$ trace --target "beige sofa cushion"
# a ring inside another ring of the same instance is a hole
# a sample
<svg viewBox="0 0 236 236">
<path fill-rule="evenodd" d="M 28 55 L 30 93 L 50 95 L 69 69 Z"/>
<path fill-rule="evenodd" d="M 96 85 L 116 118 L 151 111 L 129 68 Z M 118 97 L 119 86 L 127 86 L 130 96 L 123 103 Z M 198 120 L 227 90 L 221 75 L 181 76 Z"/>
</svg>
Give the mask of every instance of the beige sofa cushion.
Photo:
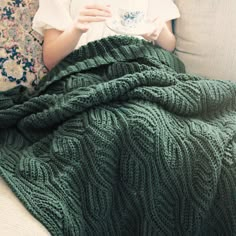
<svg viewBox="0 0 236 236">
<path fill-rule="evenodd" d="M 177 39 L 177 47 L 176 52 L 179 57 L 185 63 L 187 72 L 196 74 L 215 79 L 232 80 L 236 81 L 236 0 L 231 0 L 174 0 L 180 11 L 181 16 L 175 23 L 175 31 Z"/>
</svg>

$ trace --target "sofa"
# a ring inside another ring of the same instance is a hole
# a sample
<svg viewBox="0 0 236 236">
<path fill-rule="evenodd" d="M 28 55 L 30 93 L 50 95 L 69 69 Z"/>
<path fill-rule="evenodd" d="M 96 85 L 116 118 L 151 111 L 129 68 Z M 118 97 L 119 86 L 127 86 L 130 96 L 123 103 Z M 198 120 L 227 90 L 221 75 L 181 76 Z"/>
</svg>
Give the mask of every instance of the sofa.
<svg viewBox="0 0 236 236">
<path fill-rule="evenodd" d="M 187 73 L 200 75 L 212 79 L 231 80 L 236 81 L 236 45 L 234 41 L 236 34 L 236 29 L 235 25 L 236 19 L 234 12 L 236 8 L 236 2 L 232 0 L 224 1 L 220 1 L 212 0 L 208 1 L 198 0 L 175 0 L 182 17 L 174 22 L 174 27 L 177 43 L 175 54 L 185 63 Z M 38 6 L 38 2 L 33 0 L 2 0 L 0 8 L 1 25 L 0 50 L 0 91 L 8 90 L 20 84 L 26 86 L 31 90 L 47 72 L 45 67 L 42 62 L 42 38 L 30 28 L 33 16 Z M 41 235 L 39 236 L 49 235 L 49 233 L 41 223 L 26 210 L 20 202 L 14 195 L 1 178 L 0 181 L 0 235 Z"/>
<path fill-rule="evenodd" d="M 191 0 L 175 0 L 181 12 L 181 18 L 176 21 L 175 32 L 177 38 L 176 55 L 184 62 L 187 72 L 190 73 L 200 75 L 212 79 L 229 80 L 236 81 L 236 42 L 235 44 L 236 30 L 235 23 L 236 19 L 235 12 L 236 6 L 236 2 L 232 0 L 222 1 L 223 0 L 216 1 L 212 0 L 208 1 L 201 0 L 197 1 Z"/>
</svg>

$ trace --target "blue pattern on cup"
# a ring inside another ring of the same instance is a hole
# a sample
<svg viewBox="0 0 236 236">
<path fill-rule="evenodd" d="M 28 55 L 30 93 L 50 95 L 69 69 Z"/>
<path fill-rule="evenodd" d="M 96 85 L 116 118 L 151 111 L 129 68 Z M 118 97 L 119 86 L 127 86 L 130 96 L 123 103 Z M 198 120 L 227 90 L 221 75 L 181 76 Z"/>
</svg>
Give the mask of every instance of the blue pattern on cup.
<svg viewBox="0 0 236 236">
<path fill-rule="evenodd" d="M 120 9 L 119 12 L 120 17 L 121 21 L 121 24 L 126 27 L 135 27 L 144 20 L 144 12 L 139 10 L 131 11 Z"/>
</svg>

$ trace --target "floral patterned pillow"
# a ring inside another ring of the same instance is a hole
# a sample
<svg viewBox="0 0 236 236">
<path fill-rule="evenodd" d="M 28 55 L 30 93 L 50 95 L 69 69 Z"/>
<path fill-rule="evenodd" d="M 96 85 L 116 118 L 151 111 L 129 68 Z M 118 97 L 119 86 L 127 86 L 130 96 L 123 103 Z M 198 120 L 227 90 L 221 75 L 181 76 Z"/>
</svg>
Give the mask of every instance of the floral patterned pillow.
<svg viewBox="0 0 236 236">
<path fill-rule="evenodd" d="M 1 0 L 0 9 L 0 91 L 4 91 L 19 85 L 24 85 L 31 89 L 34 88 L 47 71 L 42 61 L 42 37 L 32 30 L 32 19 L 38 7 L 38 0 Z"/>
</svg>

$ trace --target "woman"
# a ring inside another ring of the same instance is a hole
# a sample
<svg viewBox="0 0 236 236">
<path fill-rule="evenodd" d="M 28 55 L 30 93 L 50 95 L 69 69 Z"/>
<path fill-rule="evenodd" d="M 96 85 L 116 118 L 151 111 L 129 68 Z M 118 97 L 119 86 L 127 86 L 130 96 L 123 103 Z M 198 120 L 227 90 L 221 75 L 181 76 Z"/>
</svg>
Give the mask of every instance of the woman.
<svg viewBox="0 0 236 236">
<path fill-rule="evenodd" d="M 55 65 L 75 49 L 92 41 L 115 34 L 114 32 L 107 28 L 104 22 L 112 16 L 111 6 L 107 4 L 102 3 L 98 0 L 93 1 L 93 3 L 89 3 L 85 0 L 53 0 L 49 1 L 45 0 L 39 0 L 39 9 L 35 16 L 33 23 L 33 28 L 44 36 L 44 45 L 43 50 L 44 62 L 48 69 L 52 69 Z M 173 51 L 175 47 L 175 37 L 172 32 L 172 25 L 171 20 L 179 17 L 179 12 L 174 3 L 170 0 L 151 0 L 147 3 L 148 7 L 147 13 L 148 17 L 152 22 L 154 27 L 152 27 L 150 31 L 142 35 L 143 38 L 170 51 Z M 112 3 L 114 8 L 128 3 L 118 0 L 114 0 Z"/>
</svg>

